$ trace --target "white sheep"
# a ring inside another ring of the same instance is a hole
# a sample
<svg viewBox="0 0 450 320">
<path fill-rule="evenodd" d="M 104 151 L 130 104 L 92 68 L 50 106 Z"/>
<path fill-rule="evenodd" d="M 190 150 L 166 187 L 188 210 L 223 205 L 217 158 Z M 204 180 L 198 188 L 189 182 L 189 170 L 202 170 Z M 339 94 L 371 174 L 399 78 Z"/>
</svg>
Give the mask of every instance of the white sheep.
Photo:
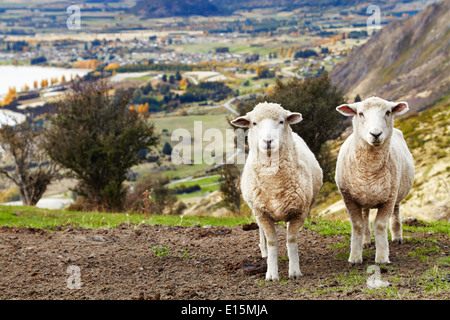
<svg viewBox="0 0 450 320">
<path fill-rule="evenodd" d="M 294 113 L 284 109 L 279 104 L 263 102 L 259 104 L 250 112 L 243 116 L 237 118 L 231 122 L 234 126 L 249 128 L 248 135 L 249 153 L 241 176 L 241 190 L 244 199 L 252 210 L 259 226 L 260 234 L 260 247 L 263 259 L 267 257 L 266 280 L 278 280 L 277 245 L 277 237 L 274 223 L 280 221 L 288 222 L 287 229 L 287 247 L 289 259 L 289 278 L 299 278 L 302 274 L 299 266 L 298 243 L 298 232 L 308 214 L 313 203 L 322 185 L 322 170 L 314 155 L 303 140 L 296 133 L 292 132 L 290 125 L 300 122 L 302 118 L 301 113 Z"/>
<path fill-rule="evenodd" d="M 376 250 L 375 263 L 389 263 L 389 247 L 387 235 L 387 226 L 389 221 L 393 241 L 402 242 L 402 227 L 400 211 L 400 203 L 407 195 L 413 184 L 414 176 L 414 162 L 401 131 L 393 127 L 394 121 L 394 116 L 403 114 L 409 110 L 407 102 L 390 102 L 377 97 L 371 97 L 361 102 L 341 105 L 336 108 L 342 115 L 353 116 L 353 132 L 346 140 L 340 150 L 337 161 L 335 180 L 347 208 L 352 225 L 351 249 L 350 256 L 348 261 L 352 263 L 362 263 L 362 246 L 369 244 L 371 236 L 369 218 L 369 211 L 374 208 L 378 209 L 374 224 L 374 229 Z"/>
</svg>

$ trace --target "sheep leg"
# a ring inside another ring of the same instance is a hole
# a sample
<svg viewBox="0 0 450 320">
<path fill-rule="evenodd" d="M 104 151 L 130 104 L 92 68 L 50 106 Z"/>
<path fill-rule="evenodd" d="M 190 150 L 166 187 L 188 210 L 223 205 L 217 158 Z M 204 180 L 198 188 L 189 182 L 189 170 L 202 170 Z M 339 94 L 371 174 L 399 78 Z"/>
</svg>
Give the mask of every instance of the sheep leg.
<svg viewBox="0 0 450 320">
<path fill-rule="evenodd" d="M 375 263 L 386 264 L 390 263 L 389 258 L 389 248 L 387 230 L 389 219 L 392 213 L 394 208 L 393 203 L 385 203 L 379 207 L 374 223 L 375 242 L 376 248 Z"/>
<path fill-rule="evenodd" d="M 263 258 L 267 258 L 267 244 L 266 239 L 263 228 L 262 229 L 261 224 L 258 218 L 255 215 L 257 223 L 259 227 L 259 231 L 260 239 L 259 245 L 261 252 L 262 259 Z"/>
<path fill-rule="evenodd" d="M 348 211 L 352 226 L 351 245 L 351 249 L 349 259 L 348 261 L 353 264 L 364 262 L 362 257 L 363 249 L 363 224 L 362 210 L 360 205 L 348 199 L 345 203 Z"/>
<path fill-rule="evenodd" d="M 278 254 L 277 249 L 277 237 L 274 223 L 271 218 L 264 214 L 259 217 L 260 223 L 260 227 L 262 227 L 267 243 L 267 265 L 266 280 L 279 280 L 278 271 L 278 263 L 277 258 Z"/>
<path fill-rule="evenodd" d="M 298 234 L 300 227 L 303 223 L 304 219 L 298 217 L 288 222 L 287 229 L 287 248 L 289 260 L 289 278 L 298 279 L 302 276 L 300 269 L 298 247 Z"/>
<path fill-rule="evenodd" d="M 400 204 L 394 206 L 394 209 L 393 214 L 390 219 L 390 228 L 392 239 L 392 241 L 395 241 L 400 244 L 402 243 L 402 222 L 400 212 Z"/>
<path fill-rule="evenodd" d="M 366 247 L 370 246 L 371 240 L 371 234 L 370 223 L 369 219 L 370 209 L 366 208 L 365 207 L 362 211 L 363 225 L 363 246 Z"/>
</svg>

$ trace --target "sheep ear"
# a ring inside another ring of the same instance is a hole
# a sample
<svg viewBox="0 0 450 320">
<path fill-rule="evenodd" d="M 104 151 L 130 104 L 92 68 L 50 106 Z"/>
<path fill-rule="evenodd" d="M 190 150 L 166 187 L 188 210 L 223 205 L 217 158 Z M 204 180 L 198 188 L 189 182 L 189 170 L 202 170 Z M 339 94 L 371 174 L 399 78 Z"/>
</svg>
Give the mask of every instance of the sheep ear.
<svg viewBox="0 0 450 320">
<path fill-rule="evenodd" d="M 355 111 L 355 106 L 352 104 L 344 104 L 337 107 L 336 108 L 337 111 L 346 116 L 353 116 L 357 114 L 356 109 Z"/>
<path fill-rule="evenodd" d="M 290 124 L 295 124 L 300 122 L 301 120 L 302 122 L 302 115 L 299 113 L 298 113 L 292 112 L 294 113 L 290 113 L 287 118 L 287 122 Z"/>
<path fill-rule="evenodd" d="M 406 102 L 396 102 L 393 107 L 392 106 L 391 112 L 396 115 L 400 115 L 406 113 L 409 109 L 408 103 Z"/>
<path fill-rule="evenodd" d="M 242 127 L 246 128 L 250 126 L 250 120 L 246 117 L 248 116 L 241 116 L 243 117 L 239 117 L 231 121 L 231 124 L 238 127 Z"/>
</svg>

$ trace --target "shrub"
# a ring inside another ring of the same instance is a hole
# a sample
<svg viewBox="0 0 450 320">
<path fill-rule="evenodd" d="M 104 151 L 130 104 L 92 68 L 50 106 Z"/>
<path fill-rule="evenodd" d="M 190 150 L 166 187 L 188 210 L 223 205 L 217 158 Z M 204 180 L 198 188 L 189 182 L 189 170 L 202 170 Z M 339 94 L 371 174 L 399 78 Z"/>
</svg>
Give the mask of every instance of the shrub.
<svg viewBox="0 0 450 320">
<path fill-rule="evenodd" d="M 160 174 L 156 175 L 150 174 L 143 176 L 135 185 L 133 190 L 128 192 L 126 199 L 126 209 L 133 212 L 147 214 L 147 215 L 154 214 L 175 214 L 179 211 L 175 205 L 177 201 L 176 196 L 172 194 L 170 189 L 166 186 L 170 179 Z"/>
<path fill-rule="evenodd" d="M 75 190 L 98 210 L 116 211 L 122 209 L 126 193 L 122 185 L 130 168 L 140 162 L 139 151 L 156 145 L 158 140 L 154 132 L 154 126 L 136 112 L 130 111 L 128 106 L 132 95 L 132 91 L 119 91 L 113 96 L 109 94 L 109 88 L 105 81 L 97 81 L 88 83 L 76 84 L 63 100 L 57 104 L 55 114 L 51 119 L 51 126 L 45 130 L 44 146 L 51 159 L 69 170 L 79 182 Z"/>
</svg>

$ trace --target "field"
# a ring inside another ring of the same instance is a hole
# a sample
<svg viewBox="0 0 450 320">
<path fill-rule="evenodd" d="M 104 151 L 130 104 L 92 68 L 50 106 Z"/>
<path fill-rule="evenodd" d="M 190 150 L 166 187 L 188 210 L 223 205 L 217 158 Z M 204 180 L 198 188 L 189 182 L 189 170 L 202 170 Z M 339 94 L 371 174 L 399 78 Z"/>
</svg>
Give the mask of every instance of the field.
<svg viewBox="0 0 450 320">
<path fill-rule="evenodd" d="M 300 280 L 287 279 L 288 261 L 285 244 L 285 224 L 278 224 L 280 282 L 268 282 L 264 280 L 265 260 L 261 258 L 258 246 L 259 232 L 249 218 L 223 219 L 195 217 L 151 216 L 97 213 L 74 213 L 22 207 L 11 208 L 0 206 L 0 264 L 2 275 L 0 279 L 0 299 L 114 299 L 137 300 L 149 299 L 174 300 L 233 300 L 341 299 L 450 299 L 449 223 L 426 223 L 418 221 L 411 225 L 404 226 L 404 244 L 390 244 L 391 265 L 379 265 L 382 281 L 387 281 L 389 286 L 372 289 L 367 285 L 373 275 L 368 272 L 368 267 L 374 264 L 374 246 L 365 249 L 363 264 L 354 266 L 348 263 L 350 231 L 350 224 L 309 218 L 299 233 L 300 262 L 303 276 Z M 68 287 L 71 283 L 67 272 L 69 267 L 79 267 L 81 281 L 79 289 Z"/>
</svg>

